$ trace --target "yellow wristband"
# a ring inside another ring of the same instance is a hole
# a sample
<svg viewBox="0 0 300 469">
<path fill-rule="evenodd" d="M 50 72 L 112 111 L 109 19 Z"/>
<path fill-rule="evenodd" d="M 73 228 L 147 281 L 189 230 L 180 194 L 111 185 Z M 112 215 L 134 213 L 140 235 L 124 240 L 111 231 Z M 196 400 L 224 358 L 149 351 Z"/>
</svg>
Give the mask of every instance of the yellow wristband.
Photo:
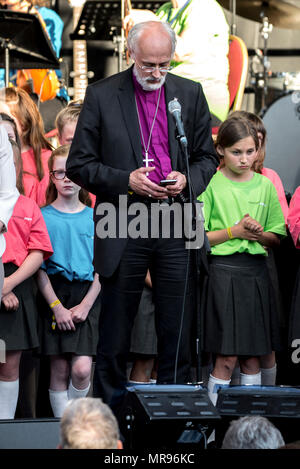
<svg viewBox="0 0 300 469">
<path fill-rule="evenodd" d="M 56 300 L 49 305 L 51 309 L 57 305 L 61 303 L 60 300 L 56 299 L 58 300 Z"/>
<path fill-rule="evenodd" d="M 227 232 L 229 239 L 234 239 L 234 236 L 233 235 L 230 227 L 228 227 L 227 230 Z"/>
</svg>

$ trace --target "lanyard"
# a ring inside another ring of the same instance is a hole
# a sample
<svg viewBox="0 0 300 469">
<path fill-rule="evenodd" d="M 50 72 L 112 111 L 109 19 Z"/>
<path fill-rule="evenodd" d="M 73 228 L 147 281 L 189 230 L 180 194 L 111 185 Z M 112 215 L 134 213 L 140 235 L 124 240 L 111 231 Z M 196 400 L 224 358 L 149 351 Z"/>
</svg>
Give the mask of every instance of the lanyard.
<svg viewBox="0 0 300 469">
<path fill-rule="evenodd" d="M 146 147 L 143 133 L 140 119 L 139 112 L 135 95 L 135 100 L 139 125 L 142 141 L 145 154 L 145 159 L 143 159 L 144 162 L 146 167 L 148 167 L 148 163 L 155 160 L 148 158 L 149 152 L 148 154 L 153 130 L 157 115 L 160 101 L 161 91 L 162 87 L 160 87 L 159 92 L 156 108 L 150 131 L 148 140 L 147 147 Z M 148 176 L 149 174 L 147 171 L 146 175 Z"/>
</svg>

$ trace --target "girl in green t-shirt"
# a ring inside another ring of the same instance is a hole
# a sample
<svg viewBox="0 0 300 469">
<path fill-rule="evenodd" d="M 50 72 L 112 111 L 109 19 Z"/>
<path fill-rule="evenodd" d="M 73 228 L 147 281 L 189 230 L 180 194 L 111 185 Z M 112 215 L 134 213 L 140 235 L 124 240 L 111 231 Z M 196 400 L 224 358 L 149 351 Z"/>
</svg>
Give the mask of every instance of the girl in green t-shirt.
<svg viewBox="0 0 300 469">
<path fill-rule="evenodd" d="M 239 359 L 241 370 L 241 384 L 261 384 L 259 357 L 279 348 L 280 341 L 278 316 L 266 265 L 267 247 L 277 246 L 280 241 L 279 237 L 285 235 L 285 222 L 275 188 L 270 180 L 260 174 L 254 173 L 251 168 L 257 156 L 259 142 L 256 130 L 252 123 L 242 118 L 225 120 L 219 130 L 215 147 L 221 159 L 220 167 L 200 199 L 204 202 L 205 225 L 211 248 L 209 276 L 206 281 L 204 299 L 204 350 L 215 354 L 216 358 L 213 370 L 209 378 L 208 391 L 212 402 L 216 404 L 218 385 L 229 385 L 234 367 Z"/>
</svg>

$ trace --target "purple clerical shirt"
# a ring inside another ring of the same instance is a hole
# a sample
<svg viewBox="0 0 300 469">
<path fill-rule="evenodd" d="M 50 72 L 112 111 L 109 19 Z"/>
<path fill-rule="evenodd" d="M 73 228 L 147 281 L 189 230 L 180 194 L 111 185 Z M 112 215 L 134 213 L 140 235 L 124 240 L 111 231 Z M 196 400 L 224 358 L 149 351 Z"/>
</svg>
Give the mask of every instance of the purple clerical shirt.
<svg viewBox="0 0 300 469">
<path fill-rule="evenodd" d="M 149 162 L 147 166 L 155 166 L 155 171 L 149 172 L 149 179 L 157 184 L 169 174 L 172 170 L 169 152 L 168 137 L 168 126 L 166 110 L 164 86 L 162 85 L 159 105 L 157 114 L 153 129 L 148 152 L 148 159 L 154 160 Z M 133 73 L 133 80 L 138 113 L 140 124 L 140 130 L 143 134 L 146 149 L 148 145 L 150 131 L 155 114 L 159 94 L 159 90 L 151 91 L 143 90 Z M 145 149 L 141 135 L 141 149 L 143 156 L 145 160 Z M 145 161 L 143 166 L 146 166 Z"/>
</svg>

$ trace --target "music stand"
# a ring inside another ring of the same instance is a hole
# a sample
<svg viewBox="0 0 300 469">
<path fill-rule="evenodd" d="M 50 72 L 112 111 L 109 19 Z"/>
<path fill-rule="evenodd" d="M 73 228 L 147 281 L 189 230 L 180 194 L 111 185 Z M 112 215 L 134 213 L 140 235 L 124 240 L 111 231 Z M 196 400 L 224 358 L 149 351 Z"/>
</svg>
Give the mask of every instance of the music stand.
<svg viewBox="0 0 300 469">
<path fill-rule="evenodd" d="M 124 36 L 122 28 L 122 1 L 114 0 L 87 0 L 83 6 L 80 17 L 74 31 L 70 35 L 70 40 L 107 40 L 112 41 L 117 44 L 116 49 L 118 56 L 118 68 L 120 72 L 122 68 L 122 60 L 125 48 L 124 43 Z M 132 8 L 139 9 L 149 9 L 154 12 L 165 2 L 158 0 L 150 0 L 148 1 L 142 0 L 131 2 Z"/>
<path fill-rule="evenodd" d="M 0 10 L 0 67 L 5 68 L 5 86 L 7 87 L 9 83 L 9 73 L 10 67 L 16 69 L 38 69 L 59 68 L 59 62 L 46 32 L 42 26 L 38 18 L 32 14 L 7 10 Z"/>
<path fill-rule="evenodd" d="M 70 35 L 70 40 L 112 40 L 112 36 L 116 34 L 120 35 L 122 26 L 121 15 L 121 2 L 118 0 L 87 0 L 82 9 L 80 17 L 74 31 Z M 139 1 L 131 1 L 132 8 L 137 9 L 149 9 L 154 12 L 165 2 L 158 0 L 143 0 Z"/>
</svg>

